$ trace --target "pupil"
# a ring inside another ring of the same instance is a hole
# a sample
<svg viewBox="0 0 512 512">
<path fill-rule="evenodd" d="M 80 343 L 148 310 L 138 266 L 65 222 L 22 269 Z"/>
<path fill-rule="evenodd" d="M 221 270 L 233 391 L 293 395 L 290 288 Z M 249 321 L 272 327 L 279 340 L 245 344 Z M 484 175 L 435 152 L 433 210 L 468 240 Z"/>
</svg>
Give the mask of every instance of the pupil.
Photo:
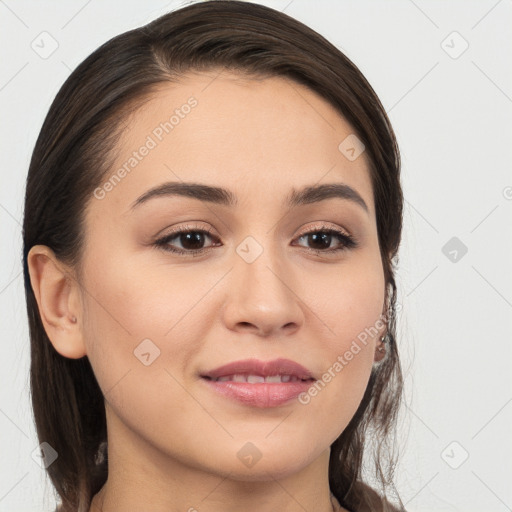
<svg viewBox="0 0 512 512">
<path fill-rule="evenodd" d="M 182 246 L 186 249 L 194 250 L 195 249 L 201 249 L 202 243 L 204 243 L 204 234 L 197 232 L 193 232 L 191 233 L 181 234 L 181 240 Z"/>
<path fill-rule="evenodd" d="M 329 248 L 331 240 L 331 235 L 327 233 L 321 233 L 320 235 L 316 234 L 312 234 L 308 235 L 310 238 L 310 242 L 313 241 L 313 243 L 321 241 L 321 242 L 318 247 L 314 247 L 312 248 L 320 249 L 325 248 Z"/>
</svg>

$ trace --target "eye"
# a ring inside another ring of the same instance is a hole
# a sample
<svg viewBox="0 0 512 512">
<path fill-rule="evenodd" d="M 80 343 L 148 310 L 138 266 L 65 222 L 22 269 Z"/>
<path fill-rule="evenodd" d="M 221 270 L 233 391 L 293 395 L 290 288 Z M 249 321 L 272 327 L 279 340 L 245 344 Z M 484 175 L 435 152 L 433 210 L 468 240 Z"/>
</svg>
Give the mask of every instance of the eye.
<svg viewBox="0 0 512 512">
<path fill-rule="evenodd" d="M 192 228 L 185 226 L 184 228 L 175 231 L 157 240 L 154 245 L 166 251 L 179 254 L 197 256 L 211 249 L 214 246 L 206 247 L 202 247 L 202 246 L 207 238 L 214 238 L 210 231 L 208 230 Z M 175 240 L 174 244 L 178 243 L 182 246 L 177 248 L 171 243 Z"/>
<path fill-rule="evenodd" d="M 305 233 L 298 237 L 298 240 L 304 240 L 308 243 L 313 245 L 313 247 L 305 247 L 309 250 L 317 254 L 327 253 L 330 254 L 357 247 L 358 244 L 354 237 L 339 230 L 324 226 L 319 226 Z M 339 244 L 331 247 L 333 241 Z"/>
<path fill-rule="evenodd" d="M 181 229 L 175 231 L 155 241 L 154 245 L 166 251 L 182 255 L 198 256 L 210 250 L 215 246 L 220 246 L 220 241 L 208 230 L 186 226 Z M 303 240 L 314 246 L 312 247 L 304 247 L 309 251 L 319 254 L 330 254 L 357 247 L 358 243 L 353 236 L 336 229 L 325 226 L 320 226 L 299 236 L 296 240 Z M 204 247 L 206 239 L 216 239 L 216 244 Z M 333 241 L 338 243 L 333 248 L 331 245 Z M 176 243 L 182 246 L 176 248 Z"/>
</svg>

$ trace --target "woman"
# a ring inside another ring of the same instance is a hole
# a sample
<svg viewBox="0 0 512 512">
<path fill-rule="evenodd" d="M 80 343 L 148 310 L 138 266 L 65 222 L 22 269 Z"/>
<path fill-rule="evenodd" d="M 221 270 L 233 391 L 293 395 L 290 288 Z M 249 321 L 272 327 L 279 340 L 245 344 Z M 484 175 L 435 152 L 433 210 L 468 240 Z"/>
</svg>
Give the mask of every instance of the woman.
<svg viewBox="0 0 512 512">
<path fill-rule="evenodd" d="M 279 11 L 246 2 L 216 0 L 188 6 L 110 40 L 88 57 L 70 76 L 54 100 L 34 149 L 27 182 L 24 224 L 24 275 L 31 336 L 31 382 L 33 409 L 45 465 L 62 502 L 61 511 L 195 510 L 324 511 L 398 510 L 388 501 L 394 464 L 389 445 L 402 392 L 402 381 L 395 336 L 396 289 L 393 268 L 401 237 L 402 207 L 399 154 L 391 125 L 376 94 L 353 63 L 320 35 Z M 371 486 L 365 480 L 372 453 L 375 471 Z"/>
</svg>

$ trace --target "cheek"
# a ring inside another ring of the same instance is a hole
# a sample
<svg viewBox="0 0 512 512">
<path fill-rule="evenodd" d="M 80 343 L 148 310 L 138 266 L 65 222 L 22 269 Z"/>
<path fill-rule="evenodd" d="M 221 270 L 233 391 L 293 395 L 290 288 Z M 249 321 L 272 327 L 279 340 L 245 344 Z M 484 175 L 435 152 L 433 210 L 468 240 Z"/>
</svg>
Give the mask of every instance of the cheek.
<svg viewBox="0 0 512 512">
<path fill-rule="evenodd" d="M 324 363 L 322 379 L 309 390 L 301 402 L 315 410 L 319 422 L 329 425 L 334 429 L 344 428 L 353 416 L 365 392 L 373 365 L 375 346 L 384 325 L 382 317 L 385 289 L 383 273 L 379 264 L 366 264 L 361 260 L 361 266 L 358 270 L 355 264 L 349 271 L 340 273 L 338 281 L 331 280 L 329 288 L 323 287 L 325 293 L 317 293 L 316 311 L 322 312 L 321 317 L 322 323 L 327 326 L 318 355 Z"/>
<path fill-rule="evenodd" d="M 192 322 L 194 309 L 211 284 L 186 283 L 179 279 L 179 272 L 175 273 L 178 279 L 162 279 L 154 269 L 137 263 L 137 257 L 126 261 L 113 252 L 103 255 L 98 252 L 91 258 L 84 274 L 85 289 L 84 300 L 86 306 L 84 320 L 85 335 L 88 355 L 99 383 L 104 392 L 112 387 L 128 372 L 134 373 L 144 370 L 140 378 L 145 378 L 157 368 L 185 368 L 198 349 L 193 340 L 204 339 L 199 329 L 206 329 L 208 322 Z"/>
<path fill-rule="evenodd" d="M 325 335 L 322 345 L 326 348 L 326 352 L 332 356 L 342 353 L 349 349 L 353 340 L 357 338 L 363 349 L 367 345 L 374 345 L 383 326 L 382 319 L 385 291 L 385 287 L 383 271 L 379 260 L 373 255 L 362 254 L 338 270 L 322 275 L 317 273 L 304 283 L 303 293 L 308 295 L 314 313 L 325 327 Z"/>
</svg>

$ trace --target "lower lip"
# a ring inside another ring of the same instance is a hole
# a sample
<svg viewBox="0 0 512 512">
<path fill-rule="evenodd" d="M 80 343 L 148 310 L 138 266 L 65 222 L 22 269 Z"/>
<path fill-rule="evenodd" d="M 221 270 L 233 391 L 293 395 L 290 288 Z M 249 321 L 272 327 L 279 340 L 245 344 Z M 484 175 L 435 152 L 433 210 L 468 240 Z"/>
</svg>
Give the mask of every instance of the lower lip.
<svg viewBox="0 0 512 512">
<path fill-rule="evenodd" d="M 204 378 L 203 379 L 213 390 L 222 395 L 240 402 L 246 405 L 262 408 L 269 408 L 283 405 L 298 397 L 302 393 L 307 391 L 314 381 L 302 381 L 283 383 L 244 383 L 229 381 L 215 381 Z"/>
</svg>

